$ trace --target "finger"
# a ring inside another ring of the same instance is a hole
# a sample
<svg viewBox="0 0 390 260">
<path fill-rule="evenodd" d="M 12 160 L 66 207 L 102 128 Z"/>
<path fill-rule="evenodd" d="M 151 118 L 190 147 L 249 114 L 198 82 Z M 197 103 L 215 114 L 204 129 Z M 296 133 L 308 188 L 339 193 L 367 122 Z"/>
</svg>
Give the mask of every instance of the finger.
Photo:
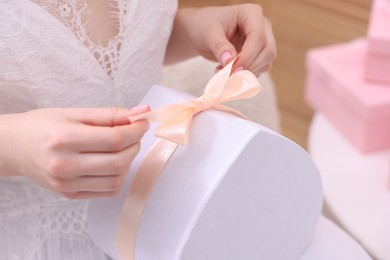
<svg viewBox="0 0 390 260">
<path fill-rule="evenodd" d="M 223 66 L 222 65 L 218 65 L 215 69 L 215 73 L 219 72 L 222 68 L 223 70 Z"/>
<path fill-rule="evenodd" d="M 262 67 L 257 74 L 259 77 L 259 75 L 268 71 L 272 68 L 272 63 L 271 63 L 269 64 L 268 64 Z"/>
<path fill-rule="evenodd" d="M 60 130 L 55 133 L 57 141 L 56 148 L 63 148 L 85 153 L 94 152 L 117 152 L 139 142 L 145 133 L 149 128 L 149 121 L 141 120 L 128 125 L 109 127 L 82 125 L 76 125 L 70 130 Z"/>
<path fill-rule="evenodd" d="M 275 59 L 277 54 L 275 40 L 273 36 L 272 29 L 271 25 L 269 21 L 265 21 L 267 22 L 266 27 L 267 41 L 266 45 L 261 51 L 252 64 L 247 67 L 247 69 L 252 71 L 255 75 L 259 76 L 260 74 L 269 70 L 272 66 L 272 64 Z"/>
<path fill-rule="evenodd" d="M 63 193 L 59 193 L 59 194 L 68 199 L 95 199 L 100 198 L 113 197 L 118 195 L 120 191 L 110 192 L 92 192 L 84 191 L 82 192 L 77 192 Z"/>
<path fill-rule="evenodd" d="M 90 192 L 116 192 L 120 190 L 124 182 L 125 178 L 128 174 L 120 174 L 122 175 L 106 176 L 86 176 L 76 179 L 66 180 L 65 179 L 60 189 L 56 187 L 56 191 L 62 193 L 67 193 Z"/>
<path fill-rule="evenodd" d="M 267 59 L 268 63 L 271 63 L 276 59 L 277 55 L 276 40 L 275 40 L 272 28 L 272 25 L 270 21 L 266 18 L 265 21 L 266 22 L 265 27 L 266 37 L 267 43 L 266 47 L 267 51 Z"/>
<path fill-rule="evenodd" d="M 240 56 L 238 60 L 235 65 L 238 67 L 244 67 L 245 69 L 249 68 L 259 54 L 266 45 L 267 43 L 265 28 L 265 20 L 263 16 L 261 7 L 256 4 L 252 4 L 243 6 L 238 19 L 238 22 L 242 31 L 245 36 L 245 40 L 241 49 Z"/>
<path fill-rule="evenodd" d="M 215 27 L 211 36 L 206 39 L 207 43 L 214 55 L 216 60 L 222 65 L 225 65 L 230 62 L 233 58 L 237 56 L 237 52 L 235 48 L 231 42 L 228 39 L 222 27 Z"/>
<path fill-rule="evenodd" d="M 260 60 L 255 61 L 247 70 L 250 70 L 254 75 L 259 76 L 263 73 L 268 71 L 270 70 L 272 66 L 272 62 L 266 63 L 265 61 L 258 59 Z"/>
<path fill-rule="evenodd" d="M 131 109 L 127 109 L 115 107 L 103 108 L 78 108 L 73 110 L 73 118 L 78 121 L 88 125 L 99 126 L 113 126 L 129 124 L 130 122 L 128 118 L 129 116 L 137 114 L 146 112 L 150 110 L 149 106 L 145 105 L 139 105 Z"/>
<path fill-rule="evenodd" d="M 68 158 L 63 158 L 60 160 L 50 162 L 49 173 L 53 178 L 50 184 L 58 190 L 62 190 L 61 185 L 70 180 L 80 178 L 86 176 L 114 176 L 123 174 L 128 172 L 132 162 L 140 150 L 140 143 L 137 143 L 117 153 L 85 153 L 73 155 L 69 155 Z M 69 183 L 65 183 L 64 189 L 68 188 Z"/>
</svg>

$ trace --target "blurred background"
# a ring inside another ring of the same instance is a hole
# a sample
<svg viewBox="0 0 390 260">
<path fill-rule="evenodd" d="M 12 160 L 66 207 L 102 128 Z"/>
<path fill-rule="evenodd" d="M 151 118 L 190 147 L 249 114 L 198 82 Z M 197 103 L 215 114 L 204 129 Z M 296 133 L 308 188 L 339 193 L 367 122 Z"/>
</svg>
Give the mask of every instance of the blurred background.
<svg viewBox="0 0 390 260">
<path fill-rule="evenodd" d="M 272 22 L 278 50 L 278 56 L 272 68 L 271 73 L 276 89 L 281 122 L 281 133 L 298 144 L 307 149 L 307 137 L 309 126 L 313 113 L 303 99 L 303 94 L 305 78 L 305 69 L 304 64 L 306 51 L 311 48 L 351 40 L 366 35 L 372 0 L 366 0 L 258 0 L 254 1 L 234 0 L 179 0 L 181 7 L 187 6 L 226 5 L 251 2 L 260 4 L 263 8 L 264 13 Z"/>
<path fill-rule="evenodd" d="M 252 119 L 256 119 L 247 112 L 254 111 L 263 118 L 276 118 L 272 112 L 277 113 L 277 128 L 272 121 L 253 120 L 282 134 L 308 151 L 319 170 L 323 185 L 324 201 L 323 214 L 344 230 L 364 248 L 374 260 L 390 260 L 390 145 L 367 152 L 356 144 L 359 142 L 388 144 L 388 140 L 390 96 L 389 82 L 385 76 L 390 70 L 390 61 L 387 50 L 390 45 L 390 0 L 208 0 L 179 0 L 181 7 L 191 6 L 195 7 L 249 3 L 256 3 L 262 5 L 264 15 L 271 20 L 278 50 L 278 55 L 270 72 L 264 74 L 259 79 L 263 86 L 261 99 L 243 102 L 249 106 L 238 109 Z M 313 57 L 310 74 L 306 69 L 305 63 L 308 50 L 333 44 L 344 44 L 340 52 L 340 45 L 331 52 L 320 52 L 326 56 L 318 56 L 317 67 L 325 72 L 314 74 Z M 316 105 L 322 101 L 323 107 L 314 113 L 304 98 L 306 75 L 317 76 L 310 86 L 318 86 L 311 96 L 316 95 Z M 181 72 L 185 69 L 194 71 L 203 65 L 183 64 L 171 71 L 170 75 L 184 75 L 180 82 L 186 82 L 188 75 Z M 364 37 L 366 45 L 350 53 L 353 44 L 348 42 Z M 349 65 L 345 71 L 337 68 L 337 73 L 330 69 L 339 61 Z M 383 74 L 381 79 L 367 79 L 368 68 L 376 73 Z M 367 132 L 352 142 L 351 138 L 363 128 Z M 336 75 L 349 77 L 346 83 L 341 83 Z M 206 67 L 199 71 L 213 73 L 213 67 Z M 367 131 L 368 126 L 377 125 L 379 130 Z M 384 47 L 382 52 L 373 42 L 380 42 Z M 370 17 L 371 19 L 370 38 L 367 33 Z M 348 100 L 354 100 L 355 107 L 349 106 Z M 342 131 L 340 126 L 336 127 L 335 121 L 348 130 Z M 319 86 L 326 86 L 327 90 L 318 91 Z M 187 89 L 195 90 L 193 81 Z M 331 93 L 328 98 L 324 98 L 324 93 Z M 325 108 L 332 108 L 325 115 Z M 208 78 L 212 75 L 193 78 Z M 347 258 L 342 259 L 368 259 L 366 258 Z M 262 82 L 261 78 L 272 78 Z M 334 59 L 345 52 L 340 59 Z M 166 86 L 173 86 L 170 81 Z M 378 63 L 369 62 L 376 59 Z M 318 66 L 320 58 L 323 62 Z"/>
</svg>

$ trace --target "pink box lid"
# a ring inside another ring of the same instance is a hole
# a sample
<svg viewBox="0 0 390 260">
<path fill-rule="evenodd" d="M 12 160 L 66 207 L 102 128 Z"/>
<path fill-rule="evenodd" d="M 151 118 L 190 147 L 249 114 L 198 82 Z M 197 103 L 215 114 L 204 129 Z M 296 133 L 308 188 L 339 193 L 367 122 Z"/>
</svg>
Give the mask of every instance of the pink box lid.
<svg viewBox="0 0 390 260">
<path fill-rule="evenodd" d="M 370 52 L 374 53 L 388 56 L 390 59 L 390 0 L 374 0 L 371 11 L 370 21 L 369 22 L 368 35 L 370 42 Z"/>
<path fill-rule="evenodd" d="M 367 81 L 364 79 L 365 61 L 367 53 L 367 39 L 358 39 L 351 42 L 321 47 L 309 50 L 307 56 L 307 64 L 308 70 L 319 66 L 321 70 L 326 72 L 327 78 L 317 80 L 325 80 L 329 81 L 328 90 L 332 92 L 338 102 L 344 102 L 353 112 L 366 120 L 372 120 L 383 119 L 390 120 L 390 89 L 385 83 Z"/>
</svg>

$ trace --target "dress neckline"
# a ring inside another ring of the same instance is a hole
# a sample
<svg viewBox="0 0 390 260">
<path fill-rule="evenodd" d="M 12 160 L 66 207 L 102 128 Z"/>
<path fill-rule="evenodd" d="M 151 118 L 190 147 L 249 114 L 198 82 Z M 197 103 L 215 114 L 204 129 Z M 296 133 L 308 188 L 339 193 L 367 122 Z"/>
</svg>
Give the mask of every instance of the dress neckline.
<svg viewBox="0 0 390 260">
<path fill-rule="evenodd" d="M 128 21 L 130 21 L 135 11 L 138 4 L 138 0 L 130 1 L 112 0 L 111 4 L 118 11 L 112 14 L 117 16 L 116 20 L 118 24 L 117 33 L 111 39 L 107 39 L 106 46 L 98 44 L 91 40 L 86 28 L 88 16 L 89 8 L 86 0 L 47 0 L 40 3 L 45 4 L 46 5 L 40 5 L 38 1 L 30 0 L 25 0 L 46 16 L 53 23 L 57 24 L 63 28 L 72 39 L 78 42 L 89 54 L 110 79 L 113 80 L 116 72 L 119 68 L 122 44 L 127 27 Z M 79 28 L 77 32 L 73 32 L 71 26 L 44 7 L 58 8 L 58 12 L 66 17 L 68 15 L 74 15 L 73 19 Z"/>
</svg>

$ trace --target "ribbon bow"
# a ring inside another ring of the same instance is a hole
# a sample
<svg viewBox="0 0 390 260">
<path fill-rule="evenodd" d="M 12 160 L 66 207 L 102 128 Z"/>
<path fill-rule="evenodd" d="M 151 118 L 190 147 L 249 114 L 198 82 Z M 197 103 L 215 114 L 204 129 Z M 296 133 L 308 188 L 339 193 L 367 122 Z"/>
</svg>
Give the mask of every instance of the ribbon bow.
<svg viewBox="0 0 390 260">
<path fill-rule="evenodd" d="M 162 122 L 156 129 L 156 136 L 175 143 L 184 145 L 188 142 L 189 130 L 191 123 L 193 117 L 200 112 L 212 108 L 233 113 L 241 117 L 247 118 L 236 110 L 220 104 L 232 100 L 252 98 L 261 90 L 260 84 L 254 74 L 246 70 L 230 74 L 236 58 L 227 65 L 210 79 L 206 86 L 202 96 L 184 103 L 174 104 L 143 114 L 133 116 L 129 118 L 132 123 L 138 120 L 146 119 L 151 122 Z"/>
</svg>

